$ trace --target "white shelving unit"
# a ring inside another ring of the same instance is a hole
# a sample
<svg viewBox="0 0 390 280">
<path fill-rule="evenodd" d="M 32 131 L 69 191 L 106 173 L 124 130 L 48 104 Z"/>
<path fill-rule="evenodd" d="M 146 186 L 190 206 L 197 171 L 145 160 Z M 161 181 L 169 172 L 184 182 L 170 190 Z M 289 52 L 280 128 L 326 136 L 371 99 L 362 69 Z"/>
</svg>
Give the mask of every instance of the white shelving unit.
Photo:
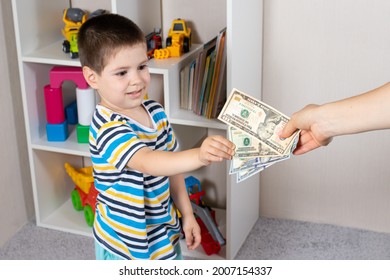
<svg viewBox="0 0 390 280">
<path fill-rule="evenodd" d="M 49 81 L 49 71 L 54 66 L 80 66 L 79 61 L 70 58 L 62 52 L 62 11 L 69 6 L 69 0 L 46 1 L 42 0 L 12 0 L 17 45 L 18 59 L 25 119 L 37 225 L 44 227 L 88 236 L 92 236 L 91 228 L 87 226 L 81 213 L 74 210 L 70 198 L 70 193 L 73 188 L 73 183 L 64 170 L 64 163 L 68 162 L 76 166 L 83 166 L 89 158 L 88 144 L 78 144 L 74 129 L 65 142 L 47 142 L 45 129 L 46 119 L 43 88 Z M 249 92 L 261 92 L 261 53 L 262 1 L 248 0 L 247 6 L 239 5 L 238 0 L 228 0 L 227 18 L 228 38 L 227 44 L 228 54 L 228 88 L 236 87 Z M 254 177 L 238 185 L 233 176 L 228 175 L 228 164 L 224 164 L 222 169 L 206 180 L 211 181 L 218 177 L 224 184 L 217 185 L 217 189 L 226 189 L 226 209 L 217 209 L 217 218 L 219 227 L 226 238 L 227 244 L 218 255 L 206 256 L 201 248 L 194 252 L 184 250 L 184 254 L 199 258 L 233 259 L 259 215 L 259 177 Z M 171 123 L 177 127 L 179 142 L 183 138 L 184 147 L 198 145 L 199 140 L 211 130 L 224 134 L 227 126 L 216 120 L 210 120 L 196 115 L 189 111 L 179 109 L 180 69 L 198 55 L 202 45 L 194 45 L 191 52 L 180 57 L 163 60 L 151 60 L 149 67 L 152 77 L 161 79 L 163 89 L 161 99 Z M 161 9 L 161 0 L 100 0 L 98 1 L 78 1 L 78 7 L 92 11 L 98 8 L 103 8 L 129 17 L 146 30 L 152 30 L 162 22 L 158 10 L 155 16 L 150 16 L 151 7 L 155 10 Z M 247 47 L 247 42 L 236 42 L 234 38 L 242 32 L 238 28 L 247 29 L 248 24 L 253 24 L 261 31 L 255 38 L 256 44 L 252 47 L 258 47 L 255 54 L 249 56 L 246 50 L 240 48 Z M 247 66 L 252 63 L 258 57 L 259 71 L 257 79 Z M 251 13 L 247 16 L 241 17 L 241 12 Z M 207 172 L 200 170 L 199 174 L 207 176 Z M 260 11 L 254 12 L 253 8 L 259 7 Z M 83 3 L 92 7 L 82 7 Z M 256 20 L 249 15 L 256 15 Z"/>
</svg>

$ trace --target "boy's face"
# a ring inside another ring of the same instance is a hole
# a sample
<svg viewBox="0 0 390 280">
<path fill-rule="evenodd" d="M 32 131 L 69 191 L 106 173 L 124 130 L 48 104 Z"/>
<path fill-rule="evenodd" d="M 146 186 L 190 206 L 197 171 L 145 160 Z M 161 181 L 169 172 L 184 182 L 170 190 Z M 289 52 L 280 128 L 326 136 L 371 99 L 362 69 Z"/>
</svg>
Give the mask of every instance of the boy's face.
<svg viewBox="0 0 390 280">
<path fill-rule="evenodd" d="M 91 87 L 97 90 L 101 99 L 101 105 L 105 106 L 115 111 L 119 112 L 130 109 L 135 109 L 141 105 L 147 92 L 147 89 L 150 83 L 150 74 L 147 65 L 148 59 L 145 44 L 139 44 L 131 47 L 126 47 L 119 49 L 115 55 L 109 58 L 107 63 L 100 75 L 93 71 L 84 68 L 84 75 Z"/>
</svg>

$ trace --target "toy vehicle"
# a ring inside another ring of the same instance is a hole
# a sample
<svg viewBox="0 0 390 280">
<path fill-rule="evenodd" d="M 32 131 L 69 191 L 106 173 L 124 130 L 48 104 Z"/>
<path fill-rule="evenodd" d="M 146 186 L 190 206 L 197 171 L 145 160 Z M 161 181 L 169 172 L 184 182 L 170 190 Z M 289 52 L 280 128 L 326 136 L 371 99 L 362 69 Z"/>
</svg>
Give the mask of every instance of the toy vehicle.
<svg viewBox="0 0 390 280">
<path fill-rule="evenodd" d="M 171 28 L 169 30 L 168 35 L 166 39 L 166 48 L 154 50 L 154 57 L 157 59 L 161 59 L 171 57 L 178 57 L 185 53 L 189 52 L 192 44 L 192 36 L 191 29 L 187 27 L 185 20 L 179 18 L 174 20 L 173 20 Z"/>
<path fill-rule="evenodd" d="M 147 45 L 147 54 L 149 59 L 153 58 L 154 56 L 154 51 L 157 49 L 161 49 L 162 47 L 162 41 L 160 33 L 160 29 L 156 28 L 154 31 L 145 36 Z"/>
<path fill-rule="evenodd" d="M 207 255 L 215 254 L 219 252 L 222 246 L 226 244 L 225 240 L 218 228 L 215 217 L 215 211 L 209 207 L 205 205 L 202 200 L 202 196 L 205 195 L 205 191 L 201 190 L 201 185 L 199 180 L 192 176 L 190 176 L 185 178 L 185 182 L 187 190 L 196 219 L 201 229 L 201 245 Z"/>
<path fill-rule="evenodd" d="M 71 193 L 71 198 L 74 209 L 78 211 L 84 210 L 84 217 L 88 226 L 92 226 L 94 221 L 96 200 L 98 192 L 94 186 L 94 180 L 92 174 L 92 166 L 76 169 L 69 164 L 70 163 L 65 163 L 65 168 L 67 173 L 75 184 L 75 188 Z"/>
<path fill-rule="evenodd" d="M 78 58 L 78 53 L 77 36 L 79 29 L 83 23 L 87 20 L 87 14 L 82 10 L 78 8 L 69 8 L 64 10 L 63 17 L 63 21 L 65 24 L 64 28 L 62 29 L 62 33 L 65 38 L 62 45 L 62 49 L 64 53 L 69 53 L 71 58 Z"/>
</svg>

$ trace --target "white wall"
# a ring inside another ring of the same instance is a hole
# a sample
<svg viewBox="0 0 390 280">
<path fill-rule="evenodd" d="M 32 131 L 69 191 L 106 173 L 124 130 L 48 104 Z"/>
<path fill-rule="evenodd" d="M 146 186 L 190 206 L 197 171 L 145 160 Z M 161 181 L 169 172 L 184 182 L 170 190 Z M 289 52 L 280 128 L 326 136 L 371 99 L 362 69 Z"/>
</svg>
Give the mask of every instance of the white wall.
<svg viewBox="0 0 390 280">
<path fill-rule="evenodd" d="M 324 103 L 367 91 L 390 81 L 390 1 L 384 0 L 265 0 L 264 15 L 263 100 L 288 115 L 301 108 L 308 103 Z M 261 215 L 266 216 L 327 223 L 386 232 L 390 232 L 390 170 L 388 162 L 390 155 L 390 131 L 380 131 L 357 135 L 338 137 L 327 147 L 273 166 L 261 174 Z"/>
<path fill-rule="evenodd" d="M 34 215 L 31 184 L 26 143 L 25 127 L 24 123 L 18 71 L 16 50 L 13 26 L 11 0 L 2 0 L 0 3 L 0 63 L 0 102 L 0 130 L 1 134 L 0 157 L 0 226 L 0 247 L 22 226 L 28 221 L 32 219 Z"/>
</svg>

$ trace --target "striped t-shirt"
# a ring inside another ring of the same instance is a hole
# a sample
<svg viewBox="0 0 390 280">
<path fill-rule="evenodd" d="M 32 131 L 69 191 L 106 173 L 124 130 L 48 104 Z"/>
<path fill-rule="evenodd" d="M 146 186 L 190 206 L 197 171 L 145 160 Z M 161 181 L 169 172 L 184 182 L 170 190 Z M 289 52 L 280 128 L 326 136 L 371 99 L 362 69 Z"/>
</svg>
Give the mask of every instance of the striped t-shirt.
<svg viewBox="0 0 390 280">
<path fill-rule="evenodd" d="M 142 173 L 127 166 L 129 160 L 140 148 L 147 147 L 153 150 L 176 151 L 178 147 L 174 134 L 161 105 L 151 100 L 146 100 L 143 104 L 154 124 L 153 129 L 144 126 L 123 115 L 116 113 L 105 107 L 98 105 L 94 113 L 90 129 L 90 135 L 89 139 L 95 186 L 99 193 L 97 200 L 95 220 L 93 228 L 94 237 L 98 243 L 109 251 L 126 259 L 174 259 L 176 255 L 174 248 L 179 239 L 180 233 L 180 226 L 175 207 L 170 196 L 169 185 L 169 178 L 161 176 L 157 177 Z"/>
</svg>

